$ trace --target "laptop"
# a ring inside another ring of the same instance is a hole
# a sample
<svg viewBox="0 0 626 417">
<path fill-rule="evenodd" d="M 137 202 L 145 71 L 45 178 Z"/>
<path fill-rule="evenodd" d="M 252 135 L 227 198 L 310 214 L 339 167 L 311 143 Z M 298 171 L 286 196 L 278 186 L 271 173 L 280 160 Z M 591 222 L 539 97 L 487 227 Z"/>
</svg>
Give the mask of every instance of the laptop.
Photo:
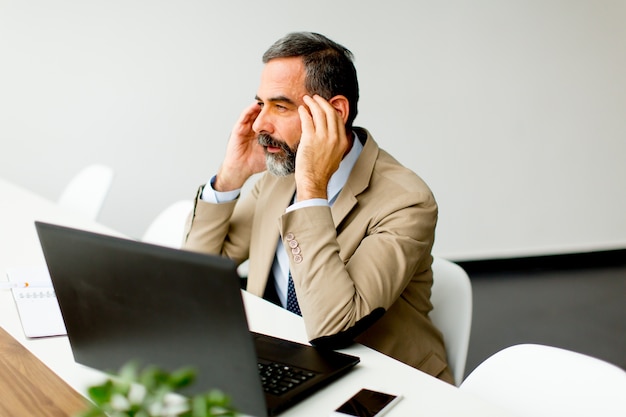
<svg viewBox="0 0 626 417">
<path fill-rule="evenodd" d="M 75 362 L 107 372 L 115 371 L 132 359 L 143 365 L 155 365 L 171 371 L 190 365 L 197 371 L 195 383 L 181 394 L 189 395 L 219 389 L 229 396 L 233 405 L 239 412 L 254 416 L 276 415 L 347 372 L 360 361 L 357 357 L 251 332 L 248 327 L 235 263 L 226 258 L 163 247 L 131 240 L 35 221 L 37 231 L 64 321 Z M 260 376 L 274 369 L 289 369 L 291 380 L 270 386 L 261 382 L 274 378 Z"/>
</svg>

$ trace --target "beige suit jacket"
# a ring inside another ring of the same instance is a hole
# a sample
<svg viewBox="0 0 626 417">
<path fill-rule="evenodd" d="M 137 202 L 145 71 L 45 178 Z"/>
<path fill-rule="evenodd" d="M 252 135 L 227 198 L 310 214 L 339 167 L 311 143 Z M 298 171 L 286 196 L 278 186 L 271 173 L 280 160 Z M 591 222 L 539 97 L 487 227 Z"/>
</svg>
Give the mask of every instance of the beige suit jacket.
<svg viewBox="0 0 626 417">
<path fill-rule="evenodd" d="M 360 138 L 365 138 L 363 150 L 346 183 L 332 207 L 308 207 L 285 213 L 295 191 L 294 176 L 278 177 L 266 173 L 257 182 L 249 194 L 233 202 L 214 204 L 197 199 L 189 222 L 184 245 L 186 249 L 227 256 L 239 262 L 250 259 L 247 291 L 259 296 L 264 296 L 279 236 L 282 240 L 290 258 L 290 267 L 307 333 L 312 344 L 336 348 L 354 340 L 446 381 L 453 381 L 447 362 L 442 336 L 427 316 L 432 307 L 429 299 L 432 284 L 431 253 L 437 216 L 437 205 L 429 188 L 418 176 L 404 167 L 379 147 L 367 131 L 355 128 Z"/>
</svg>

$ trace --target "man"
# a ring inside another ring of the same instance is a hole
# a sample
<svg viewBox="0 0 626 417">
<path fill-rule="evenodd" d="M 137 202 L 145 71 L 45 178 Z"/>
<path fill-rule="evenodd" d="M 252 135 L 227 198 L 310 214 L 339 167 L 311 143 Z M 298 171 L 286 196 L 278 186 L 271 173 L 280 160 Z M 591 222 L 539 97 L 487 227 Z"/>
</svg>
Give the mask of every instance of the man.
<svg viewBox="0 0 626 417">
<path fill-rule="evenodd" d="M 452 382 L 441 335 L 428 318 L 432 280 L 431 253 L 437 216 L 437 205 L 428 187 L 419 177 L 381 150 L 367 131 L 353 126 L 359 94 L 357 78 L 350 51 L 321 35 L 312 33 L 292 33 L 276 42 L 263 56 L 264 67 L 255 102 L 243 111 L 231 134 L 223 162 L 216 175 L 199 191 L 185 239 L 185 248 L 227 256 L 238 262 L 250 260 L 247 290 L 302 315 L 311 344 L 322 347 L 337 348 L 357 341 L 448 382 Z M 266 170 L 248 195 L 239 199 L 239 191 L 248 177 Z"/>
</svg>

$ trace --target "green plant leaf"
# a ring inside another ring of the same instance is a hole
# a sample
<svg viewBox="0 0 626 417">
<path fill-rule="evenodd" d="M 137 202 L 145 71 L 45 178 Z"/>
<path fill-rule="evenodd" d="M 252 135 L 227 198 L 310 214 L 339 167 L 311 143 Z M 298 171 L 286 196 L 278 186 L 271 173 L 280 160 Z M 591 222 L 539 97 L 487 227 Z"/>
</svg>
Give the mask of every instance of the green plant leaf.
<svg viewBox="0 0 626 417">
<path fill-rule="evenodd" d="M 110 402 L 113 394 L 113 383 L 111 380 L 107 380 L 106 382 L 101 385 L 92 386 L 88 389 L 88 393 L 89 397 L 95 404 L 100 405 L 105 404 Z"/>
<path fill-rule="evenodd" d="M 220 391 L 215 390 L 189 398 L 185 397 L 171 397 L 181 399 L 180 403 L 167 402 L 168 394 L 174 394 L 177 390 L 191 385 L 195 380 L 196 373 L 194 369 L 189 367 L 170 372 L 155 366 L 148 366 L 141 370 L 136 362 L 129 362 L 120 369 L 117 375 L 112 373 L 112 377 L 100 385 L 96 385 L 88 388 L 88 394 L 93 403 L 89 405 L 88 409 L 80 413 L 75 417 L 161 417 L 166 415 L 170 417 L 198 417 L 235 416 L 236 412 L 230 405 L 230 398 Z M 178 407 L 174 412 L 172 406 Z"/>
<path fill-rule="evenodd" d="M 173 390 L 177 390 L 191 385 L 195 382 L 196 374 L 195 370 L 189 367 L 174 371 L 170 375 L 168 384 Z"/>
</svg>

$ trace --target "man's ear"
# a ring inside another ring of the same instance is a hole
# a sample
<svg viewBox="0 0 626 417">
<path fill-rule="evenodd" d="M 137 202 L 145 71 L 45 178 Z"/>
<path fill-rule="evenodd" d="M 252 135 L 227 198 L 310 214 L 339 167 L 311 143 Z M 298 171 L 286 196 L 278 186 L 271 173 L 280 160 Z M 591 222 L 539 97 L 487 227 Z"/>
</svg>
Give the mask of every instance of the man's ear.
<svg viewBox="0 0 626 417">
<path fill-rule="evenodd" d="M 345 125 L 349 116 L 349 111 L 350 107 L 348 99 L 342 95 L 338 95 L 331 98 L 329 102 L 337 111 L 341 115 L 344 125 Z"/>
</svg>

